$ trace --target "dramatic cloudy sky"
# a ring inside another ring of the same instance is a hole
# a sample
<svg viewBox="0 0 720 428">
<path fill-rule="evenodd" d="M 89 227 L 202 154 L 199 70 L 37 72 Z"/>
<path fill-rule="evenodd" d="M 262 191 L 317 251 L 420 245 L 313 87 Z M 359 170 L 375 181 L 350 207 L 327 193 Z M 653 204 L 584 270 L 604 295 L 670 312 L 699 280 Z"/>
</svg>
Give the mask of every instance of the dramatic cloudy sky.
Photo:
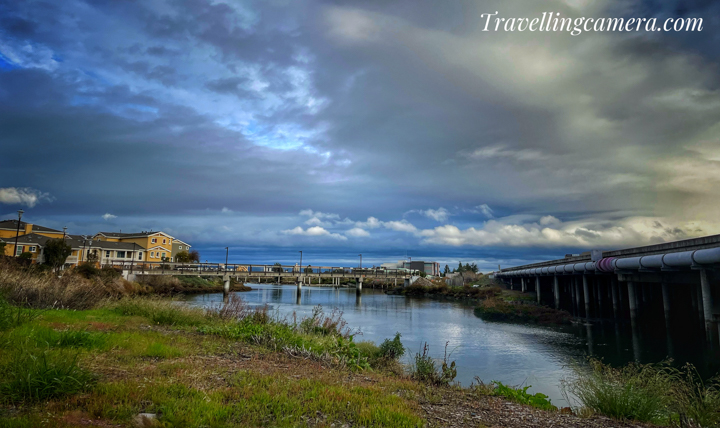
<svg viewBox="0 0 720 428">
<path fill-rule="evenodd" d="M 309 263 L 356 262 L 359 252 L 369 264 L 409 256 L 451 263 L 475 261 L 485 270 L 596 248 L 615 248 L 720 233 L 720 137 L 719 2 L 711 0 L 681 1 L 582 0 L 548 1 L 475 1 L 151 0 L 23 1 L 0 1 L 0 216 L 11 219 L 21 207 L 28 221 L 77 233 L 161 229 L 191 243 L 210 259 L 230 247 L 234 261 L 293 261 L 301 249 Z M 584 34 L 484 32 L 482 14 L 497 11 L 504 17 L 536 17 L 549 10 L 570 17 L 701 17 L 704 21 L 702 33 L 633 32 Z"/>
</svg>

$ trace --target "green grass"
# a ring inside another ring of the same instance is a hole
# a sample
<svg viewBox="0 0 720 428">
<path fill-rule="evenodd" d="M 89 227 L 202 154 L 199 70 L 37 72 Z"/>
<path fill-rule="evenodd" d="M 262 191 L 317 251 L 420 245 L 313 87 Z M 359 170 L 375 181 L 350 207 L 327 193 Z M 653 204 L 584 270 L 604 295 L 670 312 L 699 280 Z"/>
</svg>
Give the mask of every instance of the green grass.
<svg viewBox="0 0 720 428">
<path fill-rule="evenodd" d="M 492 395 L 501 396 L 513 401 L 545 410 L 557 410 L 556 406 L 552 405 L 551 400 L 545 395 L 541 393 L 530 394 L 526 391 L 532 386 L 518 387 L 513 387 L 505 385 L 498 381 L 494 381 L 491 383 L 493 386 Z"/>
<path fill-rule="evenodd" d="M 91 332 L 84 330 L 63 330 L 59 331 L 48 328 L 41 327 L 32 332 L 31 335 L 39 344 L 55 348 L 84 348 L 88 349 L 103 348 L 107 342 L 108 334 L 97 332 Z"/>
<path fill-rule="evenodd" d="M 40 315 L 41 311 L 34 310 L 20 306 L 11 305 L 4 297 L 0 295 L 0 331 L 4 331 L 21 325 L 30 322 Z"/>
<path fill-rule="evenodd" d="M 95 382 L 95 376 L 78 365 L 78 353 L 63 351 L 59 352 L 47 350 L 28 348 L 19 348 L 11 354 L 10 362 L 2 368 L 2 381 L 0 381 L 0 400 L 11 403 L 39 401 L 71 394 L 88 389 Z"/>
<path fill-rule="evenodd" d="M 687 365 L 681 368 L 674 368 L 666 362 L 655 364 L 644 364 L 634 363 L 616 369 L 597 360 L 590 359 L 591 370 L 589 374 L 577 367 L 578 375 L 576 379 L 564 382 L 564 389 L 578 398 L 582 406 L 595 412 L 618 419 L 634 420 L 665 425 L 669 424 L 687 426 L 715 427 L 720 426 L 720 385 L 716 379 L 703 383 L 692 365 Z"/>
<path fill-rule="evenodd" d="M 184 306 L 178 302 L 160 299 L 134 298 L 125 298 L 115 303 L 110 306 L 116 313 L 127 316 L 141 316 L 147 318 L 154 324 L 170 326 L 198 326 L 207 322 L 207 318 L 203 310 Z"/>
</svg>

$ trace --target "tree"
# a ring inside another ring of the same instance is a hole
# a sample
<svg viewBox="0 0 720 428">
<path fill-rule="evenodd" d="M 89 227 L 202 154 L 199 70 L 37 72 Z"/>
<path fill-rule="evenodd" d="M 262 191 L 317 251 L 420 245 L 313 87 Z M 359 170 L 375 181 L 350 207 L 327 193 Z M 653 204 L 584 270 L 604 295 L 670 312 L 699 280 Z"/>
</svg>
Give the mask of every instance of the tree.
<svg viewBox="0 0 720 428">
<path fill-rule="evenodd" d="M 28 252 L 23 252 L 17 257 L 21 260 L 24 261 L 28 261 L 32 260 L 32 253 Z"/>
<path fill-rule="evenodd" d="M 272 270 L 274 272 L 279 272 L 277 273 L 283 272 L 283 269 L 281 263 L 277 262 L 275 263 L 274 264 Z"/>
<path fill-rule="evenodd" d="M 443 273 L 445 275 L 450 272 L 449 266 L 446 264 L 444 268 Z"/>
<path fill-rule="evenodd" d="M 313 273 L 313 269 L 312 269 L 311 265 L 309 265 L 305 268 L 304 272 L 307 273 Z"/>
<path fill-rule="evenodd" d="M 188 251 L 181 251 L 177 253 L 175 257 L 175 261 L 179 263 L 187 263 L 191 262 L 191 257 Z"/>
<path fill-rule="evenodd" d="M 460 261 L 457 269 L 457 272 L 463 272 L 463 266 L 461 262 Z"/>
<path fill-rule="evenodd" d="M 45 263 L 56 270 L 64 264 L 66 259 L 72 254 L 72 247 L 63 240 L 64 239 L 51 239 L 46 242 L 44 250 L 45 259 Z"/>
<path fill-rule="evenodd" d="M 0 242 L 0 256 L 6 255 L 5 254 L 6 242 Z"/>
<path fill-rule="evenodd" d="M 199 263 L 200 261 L 200 255 L 198 251 L 197 250 L 193 250 L 189 252 L 190 262 Z"/>
<path fill-rule="evenodd" d="M 473 263 L 471 266 L 471 270 L 473 273 L 477 273 L 478 272 L 478 268 L 476 264 L 477 263 Z"/>
</svg>

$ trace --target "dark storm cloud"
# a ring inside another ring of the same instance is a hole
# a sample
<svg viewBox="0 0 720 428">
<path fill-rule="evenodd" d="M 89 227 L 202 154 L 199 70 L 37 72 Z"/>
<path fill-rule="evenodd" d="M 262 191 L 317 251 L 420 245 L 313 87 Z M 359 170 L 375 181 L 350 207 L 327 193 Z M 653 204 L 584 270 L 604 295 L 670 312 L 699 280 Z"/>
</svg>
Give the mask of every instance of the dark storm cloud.
<svg viewBox="0 0 720 428">
<path fill-rule="evenodd" d="M 525 250 L 500 251 L 497 247 L 549 247 L 565 249 L 638 244 L 719 230 L 711 214 L 716 208 L 720 99 L 716 59 L 718 6 L 713 2 L 630 2 L 621 10 L 611 1 L 498 2 L 329 2 L 177 1 L 129 2 L 77 1 L 59 3 L 5 2 L 0 7 L 0 85 L 2 187 L 47 192 L 55 201 L 37 204 L 33 210 L 49 222 L 71 219 L 79 227 L 164 228 L 204 243 L 225 239 L 248 245 L 321 245 L 350 248 L 372 243 L 392 249 L 419 245 L 435 256 L 436 249 L 493 247 L 480 255 L 490 261 L 492 250 L 507 260 Z M 499 10 L 506 16 L 535 16 L 552 9 L 569 16 L 700 16 L 707 20 L 705 32 L 682 34 L 543 34 L 482 32 L 480 14 Z"/>
</svg>

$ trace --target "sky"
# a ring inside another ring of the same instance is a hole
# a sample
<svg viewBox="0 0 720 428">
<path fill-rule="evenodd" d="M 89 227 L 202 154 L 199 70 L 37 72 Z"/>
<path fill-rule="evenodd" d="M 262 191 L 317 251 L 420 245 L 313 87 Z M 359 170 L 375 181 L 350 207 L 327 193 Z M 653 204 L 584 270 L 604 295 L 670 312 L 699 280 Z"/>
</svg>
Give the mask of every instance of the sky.
<svg viewBox="0 0 720 428">
<path fill-rule="evenodd" d="M 22 220 L 79 234 L 113 231 L 161 230 L 193 245 L 203 259 L 220 260 L 229 246 L 232 262 L 295 262 L 302 249 L 305 263 L 355 265 L 362 253 L 365 265 L 412 257 L 451 265 L 473 262 L 486 271 L 597 249 L 615 249 L 720 233 L 720 50 L 720 3 L 714 1 L 550 0 L 485 1 L 145 0 L 0 1 L 0 219 L 16 218 L 18 208 L 26 211 Z M 483 31 L 486 12 L 508 17 L 539 17 L 545 11 L 568 17 L 703 17 L 703 32 L 596 32 L 584 33 Z"/>
</svg>

